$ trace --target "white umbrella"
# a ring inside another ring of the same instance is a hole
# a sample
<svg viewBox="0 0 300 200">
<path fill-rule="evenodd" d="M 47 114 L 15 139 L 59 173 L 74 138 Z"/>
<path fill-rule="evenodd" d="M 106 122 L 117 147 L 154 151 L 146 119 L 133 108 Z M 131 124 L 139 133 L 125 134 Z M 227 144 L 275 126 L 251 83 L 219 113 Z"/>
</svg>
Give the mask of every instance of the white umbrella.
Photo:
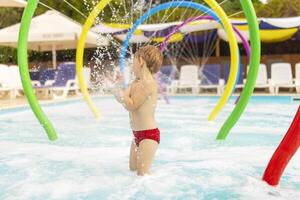
<svg viewBox="0 0 300 200">
<path fill-rule="evenodd" d="M 0 7 L 25 7 L 27 3 L 26 1 L 22 0 L 0 0 Z"/>
<path fill-rule="evenodd" d="M 32 19 L 29 33 L 28 42 L 28 48 L 32 50 L 41 51 L 52 51 L 53 55 L 53 63 L 54 69 L 56 66 L 56 50 L 76 49 L 78 40 L 82 31 L 82 25 L 76 22 L 62 14 L 58 12 L 54 11 L 49 11 Z M 16 47 L 18 42 L 18 36 L 20 25 L 21 24 L 17 24 L 0 30 L 0 45 L 5 46 Z M 86 47 L 89 48 L 100 46 L 104 46 L 108 45 L 109 41 L 105 38 L 94 33 L 90 31 L 86 38 Z"/>
</svg>

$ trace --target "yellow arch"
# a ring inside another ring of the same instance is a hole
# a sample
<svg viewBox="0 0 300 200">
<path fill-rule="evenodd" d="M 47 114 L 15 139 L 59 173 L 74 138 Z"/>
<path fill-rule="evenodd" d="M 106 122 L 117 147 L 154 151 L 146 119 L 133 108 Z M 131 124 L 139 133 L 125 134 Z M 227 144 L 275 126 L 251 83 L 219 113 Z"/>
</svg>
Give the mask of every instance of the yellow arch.
<svg viewBox="0 0 300 200">
<path fill-rule="evenodd" d="M 82 71 L 83 65 L 83 60 L 85 41 L 87 34 L 89 30 L 92 26 L 96 18 L 99 14 L 112 0 L 103 0 L 98 3 L 89 16 L 84 24 L 82 33 L 78 43 L 76 55 L 76 66 L 80 89 L 83 94 L 84 98 L 93 112 L 96 117 L 99 118 L 100 114 L 98 111 L 89 94 L 87 88 L 85 84 L 83 75 Z M 231 68 L 229 76 L 228 82 L 223 95 L 220 99 L 216 106 L 211 113 L 208 119 L 213 121 L 217 115 L 225 105 L 230 97 L 235 85 L 236 77 L 237 77 L 239 61 L 238 54 L 238 50 L 237 41 L 235 37 L 229 37 L 229 42 L 231 55 L 232 59 L 231 60 Z M 223 10 L 215 0 L 204 0 L 216 13 L 222 21 L 225 29 L 228 35 L 235 36 L 234 32 L 228 17 Z"/>
<path fill-rule="evenodd" d="M 234 36 L 228 38 L 229 43 L 230 47 L 231 59 L 230 68 L 230 72 L 228 81 L 223 95 L 220 99 L 218 103 L 211 113 L 208 118 L 209 121 L 213 121 L 221 110 L 225 105 L 230 97 L 232 92 L 234 89 L 237 75 L 238 75 L 239 60 L 238 51 L 237 39 L 236 39 L 234 31 L 230 22 L 229 19 L 226 14 L 220 6 L 215 0 L 205 0 L 206 3 L 214 10 L 221 20 L 226 31 L 228 36 Z"/>
<path fill-rule="evenodd" d="M 87 35 L 95 20 L 99 14 L 111 1 L 112 0 L 101 0 L 96 6 L 90 14 L 87 19 L 83 27 L 82 32 L 77 45 L 76 56 L 76 68 L 79 85 L 81 91 L 84 97 L 84 98 L 88 105 L 91 109 L 96 118 L 100 118 L 100 113 L 97 109 L 90 96 L 84 80 L 83 71 L 83 62 L 85 43 Z"/>
</svg>

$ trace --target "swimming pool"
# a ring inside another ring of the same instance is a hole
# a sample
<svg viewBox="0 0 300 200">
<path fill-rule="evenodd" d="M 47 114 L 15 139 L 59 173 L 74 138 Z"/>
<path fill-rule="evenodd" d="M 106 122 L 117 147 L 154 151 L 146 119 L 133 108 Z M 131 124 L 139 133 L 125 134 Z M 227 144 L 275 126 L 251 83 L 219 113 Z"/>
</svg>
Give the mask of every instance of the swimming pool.
<svg viewBox="0 0 300 200">
<path fill-rule="evenodd" d="M 102 111 L 103 117 L 101 121 L 96 121 L 83 101 L 76 101 L 54 105 L 44 106 L 45 111 L 58 131 L 59 140 L 53 143 L 49 142 L 43 130 L 29 109 L 20 109 L 0 112 L 0 199 L 119 199 L 296 199 L 300 199 L 300 152 L 296 153 L 287 168 L 281 180 L 280 186 L 276 188 L 271 188 L 261 181 L 262 174 L 268 162 L 289 126 L 298 108 L 298 102 L 291 102 L 290 97 L 253 97 L 246 111 L 225 142 L 218 142 L 214 139 L 220 127 L 233 108 L 233 97 L 215 122 L 207 122 L 207 116 L 218 100 L 216 97 L 173 97 L 169 106 L 162 101 L 158 101 L 157 122 L 161 130 L 161 144 L 154 163 L 151 176 L 139 177 L 128 170 L 128 158 L 131 135 L 128 116 L 124 109 L 110 97 L 96 98 L 97 107 Z"/>
</svg>

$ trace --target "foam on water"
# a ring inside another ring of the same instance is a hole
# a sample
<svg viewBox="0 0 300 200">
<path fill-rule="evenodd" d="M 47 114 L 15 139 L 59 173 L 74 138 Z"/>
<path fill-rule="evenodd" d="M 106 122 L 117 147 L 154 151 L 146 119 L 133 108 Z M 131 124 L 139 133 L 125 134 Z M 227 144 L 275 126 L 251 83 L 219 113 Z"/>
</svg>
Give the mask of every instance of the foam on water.
<svg viewBox="0 0 300 200">
<path fill-rule="evenodd" d="M 215 142 L 216 135 L 223 122 L 234 107 L 232 99 L 216 121 L 210 123 L 206 120 L 209 113 L 219 99 L 215 98 L 178 97 L 171 99 L 171 105 L 166 105 L 163 100 L 158 103 L 157 121 L 161 131 L 161 143 L 153 166 L 152 175 L 140 178 L 128 170 L 128 157 L 131 138 L 128 115 L 122 107 L 111 98 L 97 98 L 97 106 L 102 111 L 103 117 L 101 121 L 96 121 L 84 103 L 80 101 L 45 107 L 45 111 L 50 117 L 58 131 L 59 141 L 52 143 L 48 141 L 44 132 L 28 109 L 17 112 L 8 112 L 0 114 L 0 199 L 277 199 L 300 199 L 300 152 L 296 153 L 287 168 L 282 178 L 280 186 L 276 188 L 270 187 L 261 180 L 262 174 L 269 160 L 290 124 L 298 106 L 287 98 L 254 97 L 246 111 L 225 142 Z"/>
</svg>

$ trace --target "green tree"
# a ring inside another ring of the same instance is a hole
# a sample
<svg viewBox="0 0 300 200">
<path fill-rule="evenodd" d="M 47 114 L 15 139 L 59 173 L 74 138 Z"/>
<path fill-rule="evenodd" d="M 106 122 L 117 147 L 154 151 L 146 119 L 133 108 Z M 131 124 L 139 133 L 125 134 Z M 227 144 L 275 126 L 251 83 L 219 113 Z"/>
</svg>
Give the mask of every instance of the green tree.
<svg viewBox="0 0 300 200">
<path fill-rule="evenodd" d="M 257 13 L 259 17 L 285 17 L 300 16 L 300 0 L 268 0 L 267 4 L 266 4 L 262 6 L 257 9 Z"/>
<path fill-rule="evenodd" d="M 21 9 L 15 8 L 17 9 L 9 8 L 1 8 L 0 11 L 0 27 L 1 29 L 8 26 L 19 22 L 21 18 L 22 12 L 23 9 Z M 0 47 L 0 63 L 11 63 L 16 64 L 17 54 L 16 49 L 7 47 Z"/>
</svg>

